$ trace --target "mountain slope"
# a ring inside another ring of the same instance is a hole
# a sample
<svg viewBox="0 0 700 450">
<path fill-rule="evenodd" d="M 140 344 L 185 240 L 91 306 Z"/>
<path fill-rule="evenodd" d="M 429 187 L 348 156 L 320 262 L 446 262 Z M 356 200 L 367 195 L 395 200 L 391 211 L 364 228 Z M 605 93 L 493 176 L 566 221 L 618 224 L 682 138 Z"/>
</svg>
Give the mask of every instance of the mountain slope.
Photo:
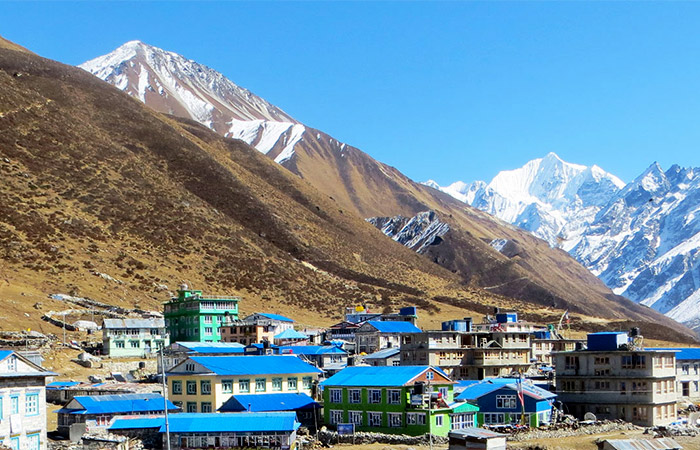
<svg viewBox="0 0 700 450">
<path fill-rule="evenodd" d="M 486 288 L 486 292 L 522 300 L 538 308 L 569 309 L 583 314 L 619 320 L 630 318 L 637 320 L 664 320 L 650 311 L 614 294 L 565 253 L 551 248 L 544 242 L 519 229 L 507 225 L 446 195 L 412 181 L 395 169 L 373 159 L 358 149 L 340 142 L 326 134 L 287 118 L 277 120 L 249 119 L 242 117 L 232 120 L 227 130 L 217 130 L 224 136 L 235 136 L 251 144 L 322 192 L 343 211 L 345 217 L 357 214 L 358 218 L 403 216 L 410 218 L 422 212 L 429 211 L 449 228 L 439 241 L 423 248 L 425 256 L 450 271 L 465 286 Z M 512 242 L 508 247 L 520 250 L 504 254 L 490 244 L 497 240 Z M 94 64 L 90 64 L 91 70 L 110 82 L 115 80 L 108 71 L 103 72 Z M 163 111 L 160 102 L 149 102 L 149 95 L 142 99 L 155 109 Z M 137 90 L 131 85 L 117 86 L 134 96 Z M 449 303 L 455 299 L 435 295 L 438 302 Z M 118 67 L 131 67 L 131 61 L 125 60 Z M 169 77 L 176 78 L 183 76 L 184 70 Z M 157 92 L 158 86 L 150 86 Z"/>
</svg>

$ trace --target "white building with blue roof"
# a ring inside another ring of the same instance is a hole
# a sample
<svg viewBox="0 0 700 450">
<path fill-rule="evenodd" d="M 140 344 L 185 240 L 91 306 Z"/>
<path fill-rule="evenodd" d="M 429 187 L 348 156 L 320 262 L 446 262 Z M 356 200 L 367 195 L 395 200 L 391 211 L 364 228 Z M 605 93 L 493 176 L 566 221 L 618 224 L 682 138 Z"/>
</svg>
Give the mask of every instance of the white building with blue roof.
<svg viewBox="0 0 700 450">
<path fill-rule="evenodd" d="M 170 393 L 169 397 L 176 405 L 180 406 L 187 412 L 213 412 L 222 406 L 232 395 L 247 394 L 290 393 L 304 393 L 313 397 L 322 371 L 294 355 L 276 355 L 272 356 L 192 356 L 175 366 L 166 373 Z"/>
<path fill-rule="evenodd" d="M 0 444 L 13 450 L 42 450 L 47 448 L 46 384 L 46 378 L 57 375 L 32 362 L 26 358 L 11 350 L 0 350 Z"/>
<path fill-rule="evenodd" d="M 696 401 L 700 400 L 700 348 L 696 347 L 680 347 L 676 348 L 654 348 L 648 350 L 667 350 L 676 352 L 676 390 L 680 398 L 690 401 Z"/>
<path fill-rule="evenodd" d="M 401 336 L 408 333 L 419 333 L 422 331 L 411 322 L 397 321 L 366 321 L 355 332 L 355 341 L 357 345 L 357 352 L 369 354 L 387 348 L 399 348 L 401 344 Z"/>
</svg>

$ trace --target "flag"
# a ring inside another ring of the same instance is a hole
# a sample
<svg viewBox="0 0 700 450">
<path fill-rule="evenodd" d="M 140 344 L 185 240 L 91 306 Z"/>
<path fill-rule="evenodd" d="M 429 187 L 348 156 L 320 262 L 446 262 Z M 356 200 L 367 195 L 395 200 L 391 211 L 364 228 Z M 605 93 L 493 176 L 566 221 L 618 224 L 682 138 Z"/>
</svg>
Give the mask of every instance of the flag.
<svg viewBox="0 0 700 450">
<path fill-rule="evenodd" d="M 564 317 L 566 321 L 567 325 L 568 324 L 570 323 L 570 319 L 568 311 L 566 311 L 564 315 Z"/>
<path fill-rule="evenodd" d="M 517 386 L 517 395 L 521 405 L 524 409 L 524 399 L 522 381 L 522 375 L 521 373 L 518 379 L 516 384 Z"/>
</svg>

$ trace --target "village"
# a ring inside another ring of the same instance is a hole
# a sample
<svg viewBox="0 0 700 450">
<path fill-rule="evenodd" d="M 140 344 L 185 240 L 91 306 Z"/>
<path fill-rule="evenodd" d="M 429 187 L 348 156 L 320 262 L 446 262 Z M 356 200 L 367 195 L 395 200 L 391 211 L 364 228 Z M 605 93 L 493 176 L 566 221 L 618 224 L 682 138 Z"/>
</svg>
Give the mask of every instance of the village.
<svg viewBox="0 0 700 450">
<path fill-rule="evenodd" d="M 239 297 L 210 295 L 183 284 L 160 311 L 116 311 L 89 299 L 55 296 L 85 309 L 45 314 L 44 319 L 64 334 L 62 345 L 81 352 L 74 363 L 93 373 L 78 380 L 61 371 L 44 369 L 42 352 L 28 336 L 16 346 L 6 339 L 0 352 L 0 443 L 13 450 L 154 448 L 159 449 L 240 448 L 302 449 L 365 443 L 423 445 L 454 450 L 511 448 L 529 434 L 546 438 L 560 436 L 549 430 L 563 430 L 571 436 L 590 427 L 644 430 L 645 438 L 599 440 L 597 448 L 684 448 L 673 437 L 700 435 L 700 348 L 645 347 L 642 330 L 604 331 L 573 339 L 567 332 L 567 312 L 554 324 L 538 324 L 519 319 L 518 311 L 495 311 L 483 318 L 464 317 L 442 322 L 441 329 L 425 330 L 417 326 L 419 309 L 409 305 L 396 312 L 376 312 L 364 305 L 345 309 L 344 320 L 328 328 L 303 327 L 281 313 L 258 312 L 239 318 Z M 83 331 L 89 336 L 101 336 L 101 342 L 66 340 L 66 329 Z M 124 369 L 102 377 L 97 369 L 110 362 Z M 66 314 L 83 318 L 69 324 Z"/>
</svg>

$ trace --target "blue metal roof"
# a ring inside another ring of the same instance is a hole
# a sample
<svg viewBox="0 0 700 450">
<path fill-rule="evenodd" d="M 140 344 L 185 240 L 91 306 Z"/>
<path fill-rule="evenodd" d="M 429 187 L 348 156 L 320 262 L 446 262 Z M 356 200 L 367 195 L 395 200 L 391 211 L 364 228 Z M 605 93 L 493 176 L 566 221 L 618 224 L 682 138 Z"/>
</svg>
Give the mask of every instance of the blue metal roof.
<svg viewBox="0 0 700 450">
<path fill-rule="evenodd" d="M 63 388 L 75 386 L 80 384 L 80 382 L 72 381 L 56 381 L 46 385 L 46 389 L 49 390 L 57 390 Z"/>
<path fill-rule="evenodd" d="M 13 351 L 9 350 L 0 350 L 0 360 L 2 360 L 9 356 L 9 355 L 13 353 Z"/>
<path fill-rule="evenodd" d="M 394 348 L 389 348 L 380 350 L 368 355 L 363 358 L 365 359 L 382 359 L 391 357 L 396 355 L 400 353 L 400 348 L 396 347 L 392 347 Z"/>
<path fill-rule="evenodd" d="M 517 379 L 513 378 L 492 378 L 483 380 L 478 383 L 468 386 L 455 398 L 466 400 L 475 400 L 483 396 L 505 387 L 510 390 L 517 391 Z M 524 394 L 536 399 L 547 399 L 556 397 L 556 394 L 525 382 L 522 386 Z"/>
<path fill-rule="evenodd" d="M 308 336 L 293 329 L 287 329 L 274 336 L 274 339 L 308 339 Z"/>
<path fill-rule="evenodd" d="M 258 314 L 265 317 L 270 319 L 275 320 L 286 322 L 294 322 L 294 320 L 290 318 L 281 315 L 268 313 L 256 313 Z"/>
<path fill-rule="evenodd" d="M 139 393 L 135 394 L 124 394 L 88 396 L 77 396 L 73 398 L 82 406 L 82 409 L 64 408 L 56 412 L 74 414 L 102 414 L 131 413 L 155 411 L 162 411 L 164 406 L 163 396 L 155 393 Z M 178 408 L 168 400 L 168 410 L 178 410 Z"/>
<path fill-rule="evenodd" d="M 369 324 L 375 328 L 380 332 L 387 333 L 408 333 L 421 332 L 421 330 L 410 322 L 398 321 L 367 321 L 366 324 Z"/>
<path fill-rule="evenodd" d="M 241 413 L 184 413 L 169 415 L 169 427 L 171 433 L 231 432 L 291 432 L 297 429 L 301 424 L 297 421 L 295 412 L 245 412 Z M 160 432 L 165 432 L 165 425 L 160 427 Z"/>
<path fill-rule="evenodd" d="M 280 353 L 285 354 L 295 354 L 306 355 L 341 354 L 347 354 L 347 352 L 335 346 L 278 346 Z"/>
<path fill-rule="evenodd" d="M 163 426 L 165 422 L 164 416 L 134 416 L 132 417 L 122 417 L 115 419 L 111 426 L 110 425 L 109 430 L 124 429 L 136 429 L 159 428 Z"/>
<path fill-rule="evenodd" d="M 627 332 L 597 332 L 593 333 L 588 333 L 588 335 L 614 335 L 627 334 Z"/>
<path fill-rule="evenodd" d="M 256 394 L 234 395 L 227 400 L 219 410 L 221 412 L 237 412 L 246 411 L 259 412 L 282 411 L 292 411 L 301 409 L 320 408 L 320 405 L 309 396 L 303 393 L 275 393 L 271 394 Z"/>
<path fill-rule="evenodd" d="M 324 381 L 323 386 L 402 386 L 407 384 L 431 367 L 429 366 L 352 366 L 344 369 Z M 444 373 L 437 368 L 433 369 L 444 375 Z"/>
<path fill-rule="evenodd" d="M 677 351 L 676 356 L 676 360 L 700 360 L 700 348 L 696 347 L 692 347 L 688 348 L 650 348 L 647 350 L 668 351 Z"/>
<path fill-rule="evenodd" d="M 296 356 L 288 355 L 275 355 L 271 356 L 194 356 L 189 358 L 192 360 L 218 375 L 234 376 L 239 375 L 254 375 L 300 373 L 322 373 L 321 370 L 303 361 Z"/>
<path fill-rule="evenodd" d="M 238 343 L 229 343 L 219 342 L 215 343 L 197 342 L 176 342 L 178 345 L 191 350 L 191 353 L 242 353 L 245 345 Z"/>
</svg>

